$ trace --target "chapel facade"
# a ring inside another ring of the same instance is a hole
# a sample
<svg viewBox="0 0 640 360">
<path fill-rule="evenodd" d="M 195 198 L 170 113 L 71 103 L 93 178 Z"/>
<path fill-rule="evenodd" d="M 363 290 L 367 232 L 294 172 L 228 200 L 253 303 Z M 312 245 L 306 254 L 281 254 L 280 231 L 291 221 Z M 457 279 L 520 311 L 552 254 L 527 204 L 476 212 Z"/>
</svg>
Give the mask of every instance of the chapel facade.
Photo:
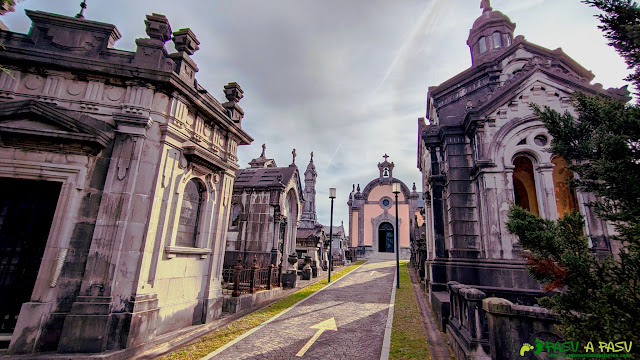
<svg viewBox="0 0 640 360">
<path fill-rule="evenodd" d="M 560 49 L 550 50 L 526 41 L 523 36 L 514 36 L 515 25 L 506 15 L 492 9 L 488 0 L 483 0 L 483 14 L 473 23 L 467 42 L 470 49 L 472 64 L 470 68 L 428 91 L 427 122 L 422 117 L 418 122 L 418 167 L 422 173 L 426 222 L 422 231 L 425 240 L 419 243 L 416 261 L 424 275 L 424 281 L 441 328 L 446 328 L 451 286 L 471 286 L 489 296 L 503 297 L 517 303 L 530 305 L 533 297 L 542 294 L 540 285 L 528 275 L 518 238 L 506 230 L 507 214 L 514 203 L 545 219 L 557 219 L 570 210 L 577 210 L 586 217 L 585 233 L 590 237 L 592 250 L 597 253 L 608 254 L 617 250 L 617 244 L 609 238 L 614 232 L 609 224 L 598 218 L 587 204 L 594 199 L 592 195 L 569 189 L 565 181 L 574 175 L 565 167 L 566 161 L 550 151 L 551 137 L 541 121 L 537 119 L 530 105 L 548 106 L 559 112 L 573 112 L 570 97 L 574 90 L 609 97 L 625 102 L 629 99 L 627 88 L 604 90 L 601 84 L 591 84 L 594 75 L 572 59 Z"/>
<path fill-rule="evenodd" d="M 39 352 L 96 353 L 123 350 L 126 358 L 154 342 L 160 335 L 216 319 L 222 310 L 221 274 L 230 205 L 236 172 L 238 146 L 250 144 L 253 140 L 242 128 L 243 110 L 238 104 L 244 93 L 237 83 L 225 85 L 226 102 L 217 101 L 196 81 L 197 66 L 191 57 L 200 46 L 195 34 L 188 28 L 173 32 L 165 15 L 149 14 L 144 21 L 147 37 L 137 39 L 134 53 L 113 47 L 121 35 L 116 26 L 87 19 L 27 10 L 32 26 L 28 35 L 0 30 L 0 40 L 6 48 L 0 51 L 0 62 L 10 70 L 0 74 L 0 279 L 0 333 L 9 337 L 9 354 L 30 354 Z M 164 44 L 171 39 L 177 52 L 169 54 Z"/>
<path fill-rule="evenodd" d="M 356 249 L 360 256 L 382 258 L 395 259 L 396 209 L 395 195 L 392 191 L 392 183 L 400 184 L 400 192 L 398 196 L 398 223 L 399 255 L 401 259 L 410 259 L 410 238 L 420 195 L 416 191 L 415 183 L 412 191 L 400 180 L 393 177 L 394 163 L 386 161 L 388 157 L 385 153 L 384 162 L 378 164 L 379 177 L 370 181 L 361 192 L 360 183 L 352 190 L 347 203 L 349 211 L 349 238 L 351 242 L 350 247 Z"/>
</svg>

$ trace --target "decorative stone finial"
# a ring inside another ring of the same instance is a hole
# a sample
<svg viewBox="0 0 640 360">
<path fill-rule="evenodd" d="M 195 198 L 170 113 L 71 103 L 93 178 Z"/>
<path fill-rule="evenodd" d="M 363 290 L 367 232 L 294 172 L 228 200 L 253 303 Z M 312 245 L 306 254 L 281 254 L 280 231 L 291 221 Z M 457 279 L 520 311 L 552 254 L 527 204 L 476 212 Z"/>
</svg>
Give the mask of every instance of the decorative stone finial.
<svg viewBox="0 0 640 360">
<path fill-rule="evenodd" d="M 358 184 L 357 187 L 356 191 L 357 189 L 357 193 L 360 193 L 361 189 L 360 191 L 360 184 Z"/>
<path fill-rule="evenodd" d="M 415 192 L 416 192 L 416 188 L 417 190 L 415 182 L 413 182 L 412 191 Z"/>
<path fill-rule="evenodd" d="M 184 52 L 188 54 L 188 55 L 192 55 L 199 49 L 198 45 L 200 44 L 195 35 L 189 28 L 183 28 L 173 33 L 173 37 L 172 39 L 174 43 L 175 49 L 180 52 Z"/>
<path fill-rule="evenodd" d="M 262 152 L 260 157 L 264 158 L 265 157 L 266 145 L 264 144 L 262 144 Z"/>
<path fill-rule="evenodd" d="M 310 162 L 313 162 L 313 157 L 314 155 L 313 150 L 310 154 Z"/>
<path fill-rule="evenodd" d="M 295 147 L 292 151 L 292 158 L 293 156 L 292 165 L 296 164 L 295 163 L 295 159 L 297 155 L 296 152 Z"/>
<path fill-rule="evenodd" d="M 146 30 L 145 30 L 149 38 L 161 41 L 163 44 L 171 38 L 171 28 L 168 19 L 163 15 L 154 13 L 151 15 L 147 15 L 145 20 Z"/>
<path fill-rule="evenodd" d="M 87 7 L 86 2 L 86 0 L 83 0 L 81 4 L 80 5 L 81 9 L 80 11 L 75 17 L 80 19 L 84 19 L 84 14 L 83 16 L 84 11 Z"/>
<path fill-rule="evenodd" d="M 224 92 L 226 97 L 229 102 L 233 102 L 236 103 L 240 101 L 243 97 L 243 93 L 244 93 L 240 86 L 236 82 L 232 82 L 224 86 Z"/>
<path fill-rule="evenodd" d="M 355 192 L 355 184 L 352 184 L 352 192 Z"/>
<path fill-rule="evenodd" d="M 492 8 L 490 4 L 490 0 L 481 0 L 480 8 L 483 9 L 483 14 L 487 12 L 492 11 Z"/>
<path fill-rule="evenodd" d="M 388 157 L 389 157 L 385 152 L 385 155 L 383 157 L 385 160 L 386 162 Z"/>
</svg>

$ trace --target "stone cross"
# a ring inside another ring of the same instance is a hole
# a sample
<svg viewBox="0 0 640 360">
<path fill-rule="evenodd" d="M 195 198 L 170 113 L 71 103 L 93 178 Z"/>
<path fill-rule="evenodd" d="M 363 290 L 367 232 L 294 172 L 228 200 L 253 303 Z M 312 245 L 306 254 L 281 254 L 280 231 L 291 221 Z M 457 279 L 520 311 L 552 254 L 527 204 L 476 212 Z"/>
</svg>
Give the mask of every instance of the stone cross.
<svg viewBox="0 0 640 360">
<path fill-rule="evenodd" d="M 481 0 L 480 8 L 483 9 L 483 13 L 490 11 L 492 11 L 492 8 L 490 4 L 490 0 Z"/>
<path fill-rule="evenodd" d="M 296 152 L 295 147 L 292 152 L 293 159 L 292 164 L 295 164 Z"/>
<path fill-rule="evenodd" d="M 386 159 L 384 160 L 387 161 L 387 159 L 389 156 L 385 153 L 386 154 L 382 157 Z"/>
<path fill-rule="evenodd" d="M 264 144 L 262 144 L 262 150 L 261 157 L 265 157 L 265 155 L 266 145 Z"/>
</svg>

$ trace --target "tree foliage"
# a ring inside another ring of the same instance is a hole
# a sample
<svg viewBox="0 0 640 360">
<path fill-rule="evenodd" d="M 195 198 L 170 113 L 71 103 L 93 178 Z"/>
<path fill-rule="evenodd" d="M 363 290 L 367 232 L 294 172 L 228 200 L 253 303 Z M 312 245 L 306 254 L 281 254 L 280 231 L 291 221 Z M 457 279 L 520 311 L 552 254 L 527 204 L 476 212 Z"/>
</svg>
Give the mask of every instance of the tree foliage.
<svg viewBox="0 0 640 360">
<path fill-rule="evenodd" d="M 555 311 L 561 318 L 561 329 L 568 338 L 575 341 L 632 341 L 640 344 L 640 216 L 640 108 L 613 99 L 577 93 L 572 96 L 576 118 L 568 111 L 562 114 L 547 107 L 533 106 L 534 111 L 553 137 L 551 148 L 552 152 L 563 157 L 578 176 L 569 184 L 584 193 L 592 193 L 597 200 L 588 204 L 600 217 L 611 222 L 617 231 L 614 241 L 620 241 L 621 253 L 599 259 L 589 248 L 589 240 L 584 231 L 584 218 L 578 213 L 566 214 L 558 221 L 541 219 L 521 208 L 513 207 L 510 212 L 507 229 L 518 236 L 523 247 L 530 251 L 526 256 L 531 274 L 545 285 L 546 290 L 557 290 L 553 295 L 540 300 L 542 305 Z M 589 0 L 584 2 L 604 11 L 598 16 L 602 22 L 601 28 L 609 41 L 623 57 L 633 72 L 627 79 L 632 81 L 637 89 L 640 82 L 640 12 L 636 3 L 628 0 Z"/>
<path fill-rule="evenodd" d="M 599 9 L 604 13 L 595 16 L 601 21 L 600 28 L 609 42 L 625 60 L 632 72 L 626 79 L 636 84 L 640 84 L 640 9 L 635 1 L 629 0 L 585 0 L 582 2 Z"/>
</svg>

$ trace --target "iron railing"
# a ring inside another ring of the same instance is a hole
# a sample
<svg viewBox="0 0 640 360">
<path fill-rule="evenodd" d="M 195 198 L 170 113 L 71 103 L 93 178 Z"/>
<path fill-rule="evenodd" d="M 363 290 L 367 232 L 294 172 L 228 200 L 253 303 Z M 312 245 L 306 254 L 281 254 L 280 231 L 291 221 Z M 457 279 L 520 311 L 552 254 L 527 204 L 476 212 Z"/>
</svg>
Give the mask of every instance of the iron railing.
<svg viewBox="0 0 640 360">
<path fill-rule="evenodd" d="M 260 268 L 257 263 L 257 259 L 255 256 L 251 268 L 244 268 L 242 265 L 242 258 L 239 258 L 236 266 L 232 269 L 223 269 L 222 282 L 223 294 L 231 295 L 233 297 L 237 297 L 244 294 L 254 293 L 263 290 L 268 290 L 281 286 L 280 280 L 282 271 L 281 266 L 269 265 L 268 267 Z"/>
</svg>

